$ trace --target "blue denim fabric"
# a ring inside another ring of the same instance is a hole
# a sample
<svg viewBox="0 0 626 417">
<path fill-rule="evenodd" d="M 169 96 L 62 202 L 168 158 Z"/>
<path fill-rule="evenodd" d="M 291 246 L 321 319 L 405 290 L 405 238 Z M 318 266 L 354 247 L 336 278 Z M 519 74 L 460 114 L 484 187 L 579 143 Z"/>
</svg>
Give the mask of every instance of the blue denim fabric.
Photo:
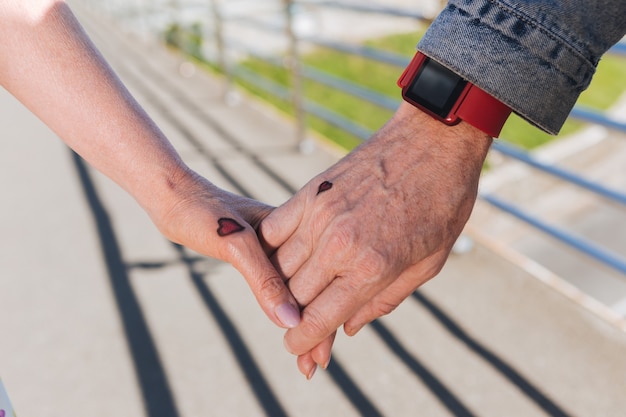
<svg viewBox="0 0 626 417">
<path fill-rule="evenodd" d="M 602 54 L 626 34 L 626 0 L 451 0 L 429 28 L 425 36 L 418 45 L 419 50 L 448 67 L 511 107 L 518 114 L 547 132 L 555 134 L 559 131 L 580 93 L 587 88 Z"/>
</svg>

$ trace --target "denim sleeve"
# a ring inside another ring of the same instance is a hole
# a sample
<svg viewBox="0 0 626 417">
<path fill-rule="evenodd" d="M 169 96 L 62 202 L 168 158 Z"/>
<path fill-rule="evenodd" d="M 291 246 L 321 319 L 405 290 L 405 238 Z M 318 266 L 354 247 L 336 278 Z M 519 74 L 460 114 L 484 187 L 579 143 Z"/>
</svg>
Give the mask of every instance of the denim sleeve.
<svg viewBox="0 0 626 417">
<path fill-rule="evenodd" d="M 451 0 L 432 24 L 418 46 L 419 50 L 448 67 L 511 107 L 517 114 L 551 134 L 558 133 L 580 93 L 588 87 L 602 54 L 626 34 L 626 0 Z"/>
</svg>

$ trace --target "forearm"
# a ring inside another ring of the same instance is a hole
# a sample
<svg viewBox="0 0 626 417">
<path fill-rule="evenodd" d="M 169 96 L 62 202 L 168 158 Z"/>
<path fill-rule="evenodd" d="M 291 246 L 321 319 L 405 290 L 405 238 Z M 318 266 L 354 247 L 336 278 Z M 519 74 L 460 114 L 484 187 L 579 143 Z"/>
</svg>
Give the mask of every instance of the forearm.
<svg viewBox="0 0 626 417">
<path fill-rule="evenodd" d="M 581 92 L 587 88 L 602 54 L 626 33 L 624 2 L 617 0 L 567 0 L 556 2 L 549 0 L 511 2 L 499 0 L 482 0 L 462 1 L 452 0 L 433 23 L 418 46 L 422 52 L 440 62 L 508 105 L 517 113 L 550 133 L 557 133 Z"/>
<path fill-rule="evenodd" d="M 65 3 L 49 1 L 31 2 L 5 1 L 0 4 L 1 21 L 0 32 L 0 83 L 34 113 L 73 149 L 99 170 L 111 178 L 135 197 L 144 208 L 152 214 L 156 206 L 166 202 L 174 184 L 187 174 L 184 165 L 165 137 L 131 96 L 91 43 Z"/>
<path fill-rule="evenodd" d="M 480 170 L 493 139 L 480 130 L 462 121 L 458 124 L 453 126 L 446 125 L 436 120 L 410 104 L 403 102 L 384 129 L 395 133 L 384 135 L 375 135 L 374 140 L 384 142 L 389 151 L 389 159 L 402 159 L 410 166 L 418 166 L 426 154 L 430 154 L 446 163 L 456 163 L 467 168 L 467 170 Z M 394 168 L 401 172 L 402 167 L 395 164 Z"/>
</svg>

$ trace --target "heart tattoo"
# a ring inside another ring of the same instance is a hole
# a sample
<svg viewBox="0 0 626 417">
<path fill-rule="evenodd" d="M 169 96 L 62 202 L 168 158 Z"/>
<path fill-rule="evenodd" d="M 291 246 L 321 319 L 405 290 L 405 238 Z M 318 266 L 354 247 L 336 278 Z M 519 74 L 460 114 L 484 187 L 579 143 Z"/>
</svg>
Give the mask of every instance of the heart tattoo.
<svg viewBox="0 0 626 417">
<path fill-rule="evenodd" d="M 217 230 L 218 235 L 223 237 L 231 234 L 239 232 L 244 230 L 245 228 L 233 219 L 229 218 L 221 218 L 217 220 L 219 226 Z"/>
<path fill-rule="evenodd" d="M 316 195 L 318 195 L 323 192 L 327 191 L 331 189 L 333 185 L 332 183 L 328 181 L 325 181 L 321 183 L 318 189 L 318 191 Z"/>
</svg>

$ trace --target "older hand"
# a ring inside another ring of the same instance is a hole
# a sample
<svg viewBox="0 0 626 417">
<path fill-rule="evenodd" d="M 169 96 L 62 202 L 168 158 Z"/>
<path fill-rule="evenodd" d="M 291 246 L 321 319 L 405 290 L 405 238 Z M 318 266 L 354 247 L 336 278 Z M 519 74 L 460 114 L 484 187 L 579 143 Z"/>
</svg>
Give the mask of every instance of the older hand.
<svg viewBox="0 0 626 417">
<path fill-rule="evenodd" d="M 390 121 L 368 141 L 335 165 L 311 181 L 289 201 L 269 215 L 261 224 L 261 234 L 267 245 L 276 249 L 272 262 L 288 281 L 289 288 L 301 306 L 305 306 L 300 325 L 288 331 L 285 336 L 286 347 L 292 353 L 300 356 L 298 362 L 301 372 L 310 377 L 316 364 L 327 365 L 334 333 L 341 324 L 348 335 L 354 335 L 366 324 L 376 318 L 389 313 L 418 287 L 439 272 L 446 260 L 450 250 L 470 215 L 476 197 L 478 180 L 492 138 L 464 122 L 449 128 L 404 102 Z"/>
</svg>

